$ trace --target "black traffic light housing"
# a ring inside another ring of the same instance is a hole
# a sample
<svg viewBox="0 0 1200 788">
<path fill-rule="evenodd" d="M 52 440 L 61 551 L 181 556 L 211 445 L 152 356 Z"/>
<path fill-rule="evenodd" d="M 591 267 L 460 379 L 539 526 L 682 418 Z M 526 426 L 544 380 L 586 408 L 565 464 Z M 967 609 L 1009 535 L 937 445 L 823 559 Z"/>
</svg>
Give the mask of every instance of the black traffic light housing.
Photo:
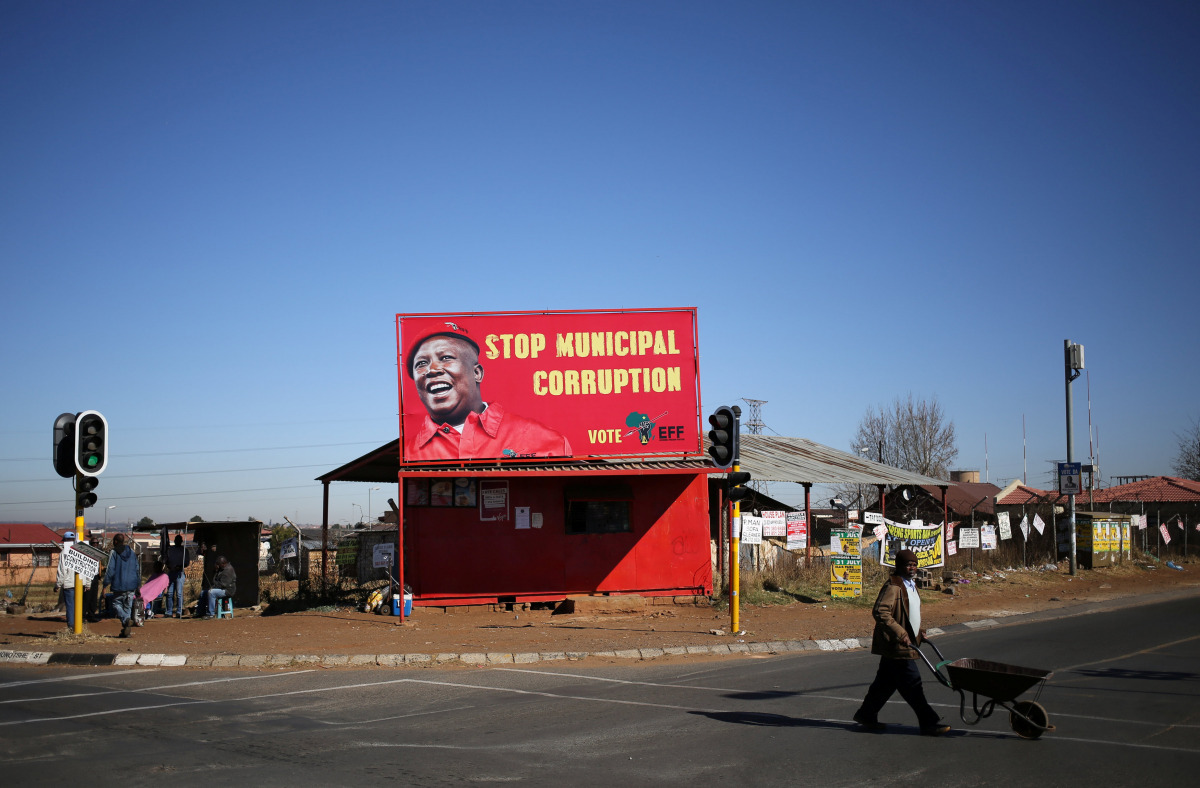
<svg viewBox="0 0 1200 788">
<path fill-rule="evenodd" d="M 739 502 L 750 496 L 751 490 L 745 486 L 751 479 L 751 473 L 743 471 L 729 472 L 726 478 L 726 496 L 730 501 Z"/>
<path fill-rule="evenodd" d="M 75 468 L 78 473 L 85 476 L 96 476 L 103 472 L 107 463 L 107 422 L 100 412 L 89 410 L 78 414 L 75 421 L 74 438 L 74 448 Z"/>
<path fill-rule="evenodd" d="M 94 476 L 86 476 L 81 474 L 76 476 L 76 510 L 79 511 L 93 506 L 98 500 L 98 496 L 94 491 L 98 486 L 99 480 Z"/>
<path fill-rule="evenodd" d="M 726 468 L 737 463 L 739 454 L 739 440 L 738 442 L 740 408 L 734 407 L 722 406 L 717 408 L 708 420 L 712 428 L 708 433 L 710 444 L 708 451 L 717 467 Z"/>
<path fill-rule="evenodd" d="M 74 462 L 74 432 L 77 416 L 73 413 L 63 413 L 55 420 L 53 428 L 53 465 L 59 476 L 66 478 L 72 478 L 77 474 Z"/>
</svg>

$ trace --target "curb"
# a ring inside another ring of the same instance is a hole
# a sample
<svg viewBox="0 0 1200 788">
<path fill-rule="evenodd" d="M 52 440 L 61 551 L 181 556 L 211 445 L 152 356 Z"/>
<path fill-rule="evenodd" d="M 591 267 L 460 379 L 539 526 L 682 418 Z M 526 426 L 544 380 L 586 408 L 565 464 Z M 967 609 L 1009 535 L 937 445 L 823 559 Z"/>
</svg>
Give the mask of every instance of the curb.
<svg viewBox="0 0 1200 788">
<path fill-rule="evenodd" d="M 634 661 L 644 661 L 677 656 L 726 656 L 744 654 L 777 654 L 816 651 L 828 652 L 869 649 L 872 638 L 867 637 L 794 641 L 738 642 L 699 646 L 662 647 L 584 652 L 517 652 L 422 653 L 362 655 L 332 654 L 263 655 L 213 654 L 191 655 L 112 653 L 61 653 L 0 650 L 0 664 L 96 666 L 216 667 L 284 667 L 305 666 L 338 667 L 435 667 L 453 664 L 472 666 L 484 666 L 579 660 L 595 657 Z M 1091 612 L 1101 605 L 1086 603 L 1067 609 L 1015 614 L 1002 621 L 992 618 L 927 629 L 928 636 L 939 636 L 1002 626 L 1007 623 L 1025 620 L 1033 621 Z"/>
<path fill-rule="evenodd" d="M 728 656 L 736 654 L 775 654 L 810 651 L 844 651 L 869 647 L 872 640 L 868 637 L 836 640 L 734 643 L 699 646 L 661 647 L 584 652 L 516 652 L 420 653 L 361 655 L 334 654 L 326 655 L 266 655 L 206 654 L 200 655 L 24 652 L 7 650 L 0 651 L 0 663 L 39 665 L 192 667 L 285 667 L 311 665 L 327 667 L 436 667 L 450 664 L 484 666 L 582 660 L 593 656 L 632 661 L 642 661 L 680 656 Z"/>
</svg>

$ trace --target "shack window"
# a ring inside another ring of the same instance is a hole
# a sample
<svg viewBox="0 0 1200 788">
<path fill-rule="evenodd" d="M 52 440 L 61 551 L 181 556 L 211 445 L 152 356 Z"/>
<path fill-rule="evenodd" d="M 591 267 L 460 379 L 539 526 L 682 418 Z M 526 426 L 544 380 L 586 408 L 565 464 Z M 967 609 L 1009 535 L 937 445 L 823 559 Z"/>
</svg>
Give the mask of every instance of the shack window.
<svg viewBox="0 0 1200 788">
<path fill-rule="evenodd" d="M 566 506 L 565 526 L 567 534 L 589 534 L 622 533 L 632 531 L 630 510 L 631 512 L 632 490 L 628 484 L 605 484 L 601 485 L 571 485 L 565 490 Z"/>
</svg>

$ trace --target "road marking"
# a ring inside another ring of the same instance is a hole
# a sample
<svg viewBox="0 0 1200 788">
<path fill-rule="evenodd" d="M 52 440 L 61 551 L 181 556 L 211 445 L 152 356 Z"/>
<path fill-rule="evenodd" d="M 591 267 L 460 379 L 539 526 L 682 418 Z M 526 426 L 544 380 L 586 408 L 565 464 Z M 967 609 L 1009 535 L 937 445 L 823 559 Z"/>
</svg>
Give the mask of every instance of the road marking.
<svg viewBox="0 0 1200 788">
<path fill-rule="evenodd" d="M 346 721 L 313 720 L 319 723 L 332 726 L 353 726 L 374 724 L 382 722 L 451 712 L 469 710 L 476 707 L 471 705 L 408 714 L 396 715 L 368 720 Z"/>
<path fill-rule="evenodd" d="M 109 671 L 91 674 L 85 674 L 11 682 L 0 684 L 0 689 L 5 689 L 15 687 L 35 684 L 82 680 L 117 675 L 126 675 L 138 673 L 157 672 L 157 668 L 144 668 L 124 671 Z"/>
<path fill-rule="evenodd" d="M 283 673 L 235 677 L 188 682 L 150 687 L 138 687 L 126 689 L 113 689 L 82 693 L 54 696 L 10 699 L 0 700 L 0 704 L 23 703 L 33 703 L 46 701 L 92 697 L 116 694 L 156 692 L 162 690 L 175 689 L 192 686 L 197 686 L 248 680 L 275 678 L 298 675 L 305 673 L 315 672 L 315 669 Z M 125 675 L 129 673 L 138 673 L 144 671 L 128 671 L 120 674 L 99 674 L 103 675 Z M 155 672 L 149 669 L 144 672 Z"/>
</svg>

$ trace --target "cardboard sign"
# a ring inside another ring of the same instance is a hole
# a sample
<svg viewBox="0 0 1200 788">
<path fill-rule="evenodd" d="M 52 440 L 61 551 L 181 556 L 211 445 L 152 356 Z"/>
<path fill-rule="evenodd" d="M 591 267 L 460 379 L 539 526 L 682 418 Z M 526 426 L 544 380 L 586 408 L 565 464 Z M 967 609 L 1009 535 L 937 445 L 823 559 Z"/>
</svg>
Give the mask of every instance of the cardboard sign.
<svg viewBox="0 0 1200 788">
<path fill-rule="evenodd" d="M 981 543 L 980 540 L 980 530 L 977 528 L 959 528 L 958 531 L 957 543 L 959 548 L 979 548 Z"/>
<path fill-rule="evenodd" d="M 60 564 L 66 567 L 71 571 L 79 575 L 84 583 L 90 583 L 93 578 L 99 571 L 99 562 L 70 547 L 61 553 L 59 559 Z"/>
</svg>

